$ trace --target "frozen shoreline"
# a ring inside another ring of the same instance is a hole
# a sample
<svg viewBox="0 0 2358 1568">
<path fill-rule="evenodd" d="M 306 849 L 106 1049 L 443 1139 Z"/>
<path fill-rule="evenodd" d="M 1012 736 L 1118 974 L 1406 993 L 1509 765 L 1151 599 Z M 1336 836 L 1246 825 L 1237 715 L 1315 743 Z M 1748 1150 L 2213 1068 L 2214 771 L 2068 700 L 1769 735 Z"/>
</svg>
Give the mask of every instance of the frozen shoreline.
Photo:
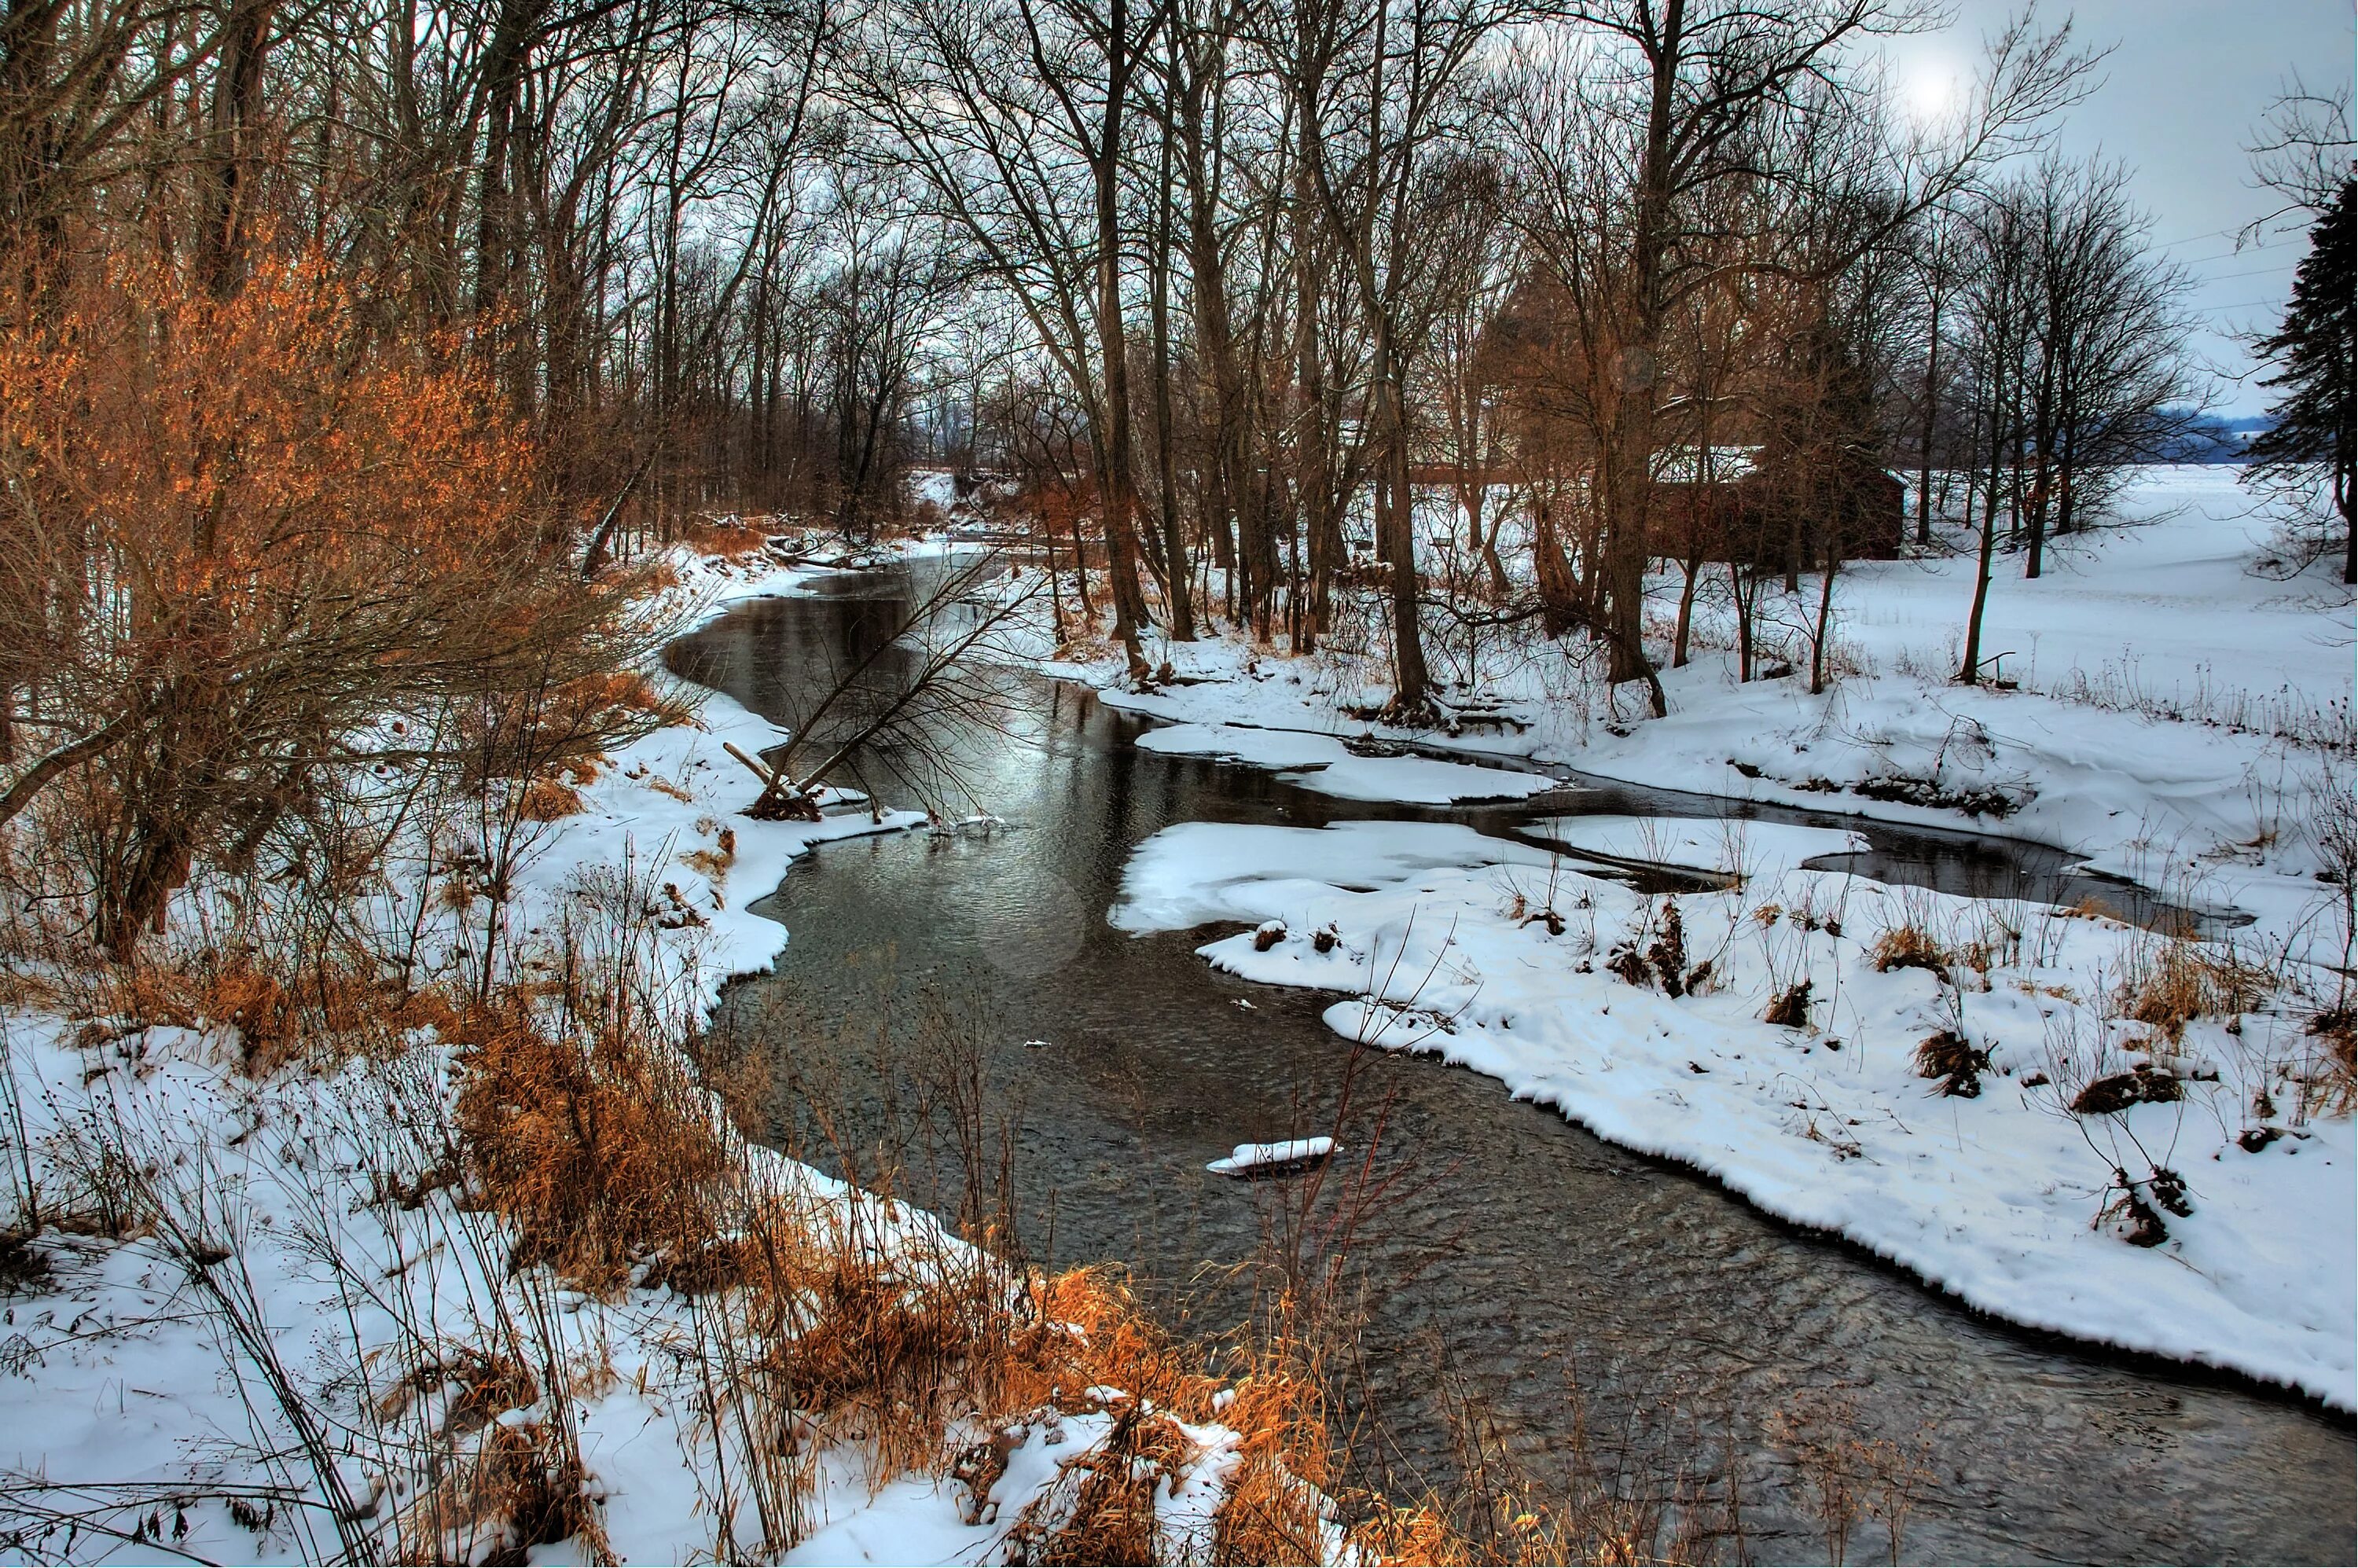
<svg viewBox="0 0 2358 1568">
<path fill-rule="evenodd" d="M 1985 1312 L 2085 1340 L 2227 1368 L 2350 1410 L 2358 1400 L 2353 1138 L 2348 1116 L 2295 1118 L 2286 1068 L 2302 1051 L 2301 1020 L 2276 998 L 2233 1020 L 2191 1019 L 2169 1032 L 2131 1022 L 2110 987 L 2129 965 L 2163 961 L 2148 933 L 2036 905 L 1991 903 L 1790 868 L 1832 836 L 1819 829 L 1645 819 L 1617 822 L 1623 836 L 1726 840 L 1744 883 L 1732 891 L 1650 899 L 1535 849 L 1444 823 L 1352 822 L 1318 829 L 1194 824 L 1164 829 L 1135 852 L 1113 923 L 1138 933 L 1231 922 L 1258 927 L 1198 948 L 1211 964 L 1250 980 L 1340 992 L 1325 1019 L 1344 1038 L 1438 1056 L 1498 1079 L 1516 1097 L 1552 1106 L 1611 1141 L 1693 1166 L 1772 1215 L 1844 1236 Z M 2168 1239 L 2135 1246 L 2116 1166 L 2150 1207 L 2160 1173 L 2182 1179 L 2191 1213 L 2161 1215 Z M 1978 1065 L 1968 1098 L 1921 1075 L 1919 1045 L 1955 1027 Z M 2082 1117 L 2067 1108 L 2092 1084 L 2167 1080 L 2171 1098 Z M 1877 970 L 1878 949 L 1913 953 L 1895 929 L 1929 937 L 1936 954 Z M 1760 1017 L 1804 979 L 1811 985 L 1790 1027 Z M 2280 1101 L 2274 1118 L 2252 1112 L 2259 1094 Z"/>
</svg>

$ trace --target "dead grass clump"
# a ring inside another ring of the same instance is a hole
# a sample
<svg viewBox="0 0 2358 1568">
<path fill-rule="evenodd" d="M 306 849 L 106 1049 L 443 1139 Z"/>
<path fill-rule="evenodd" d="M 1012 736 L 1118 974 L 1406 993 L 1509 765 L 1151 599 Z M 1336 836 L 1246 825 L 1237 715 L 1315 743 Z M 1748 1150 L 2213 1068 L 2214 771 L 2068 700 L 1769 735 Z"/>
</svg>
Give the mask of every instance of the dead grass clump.
<svg viewBox="0 0 2358 1568">
<path fill-rule="evenodd" d="M 482 1427 L 481 1440 L 446 1464 L 438 1483 L 402 1515 L 397 1532 L 407 1547 L 401 1560 L 467 1562 L 489 1565 L 517 1565 L 530 1562 L 533 1549 L 569 1541 L 587 1549 L 596 1562 L 613 1560 L 577 1449 L 552 1424 L 527 1421 L 501 1422 Z"/>
<path fill-rule="evenodd" d="M 530 1406 L 538 1397 L 538 1387 L 531 1373 L 513 1356 L 487 1351 L 472 1345 L 456 1344 L 437 1354 L 425 1356 L 376 1400 L 376 1412 L 383 1421 L 397 1420 L 422 1398 L 446 1392 L 452 1394 L 441 1420 L 445 1432 L 464 1436 L 481 1429 L 508 1411 Z"/>
<path fill-rule="evenodd" d="M 1661 917 L 1655 940 L 1648 948 L 1647 958 L 1665 993 L 1673 998 L 1681 997 L 1686 990 L 1686 949 L 1682 918 L 1677 903 L 1666 897 L 1663 902 Z"/>
<path fill-rule="evenodd" d="M 1055 1384 L 1072 1390 L 1075 1376 L 1087 1377 L 1090 1385 L 1118 1388 L 1192 1420 L 1207 1419 L 1219 1381 L 1206 1373 L 1195 1349 L 1173 1337 L 1139 1303 L 1117 1273 L 1103 1268 L 1080 1268 L 1038 1281 L 1023 1317 L 1029 1332 L 1011 1342 L 1011 1363 L 993 1391 L 1011 1408 L 1047 1400 Z"/>
<path fill-rule="evenodd" d="M 1917 1048 L 1914 1058 L 1916 1073 L 1922 1078 L 1941 1080 L 1941 1094 L 1957 1098 L 1978 1098 L 1981 1091 L 1980 1074 L 1991 1066 L 1988 1052 L 1976 1047 L 1953 1030 L 1943 1029 L 1925 1038 Z"/>
<path fill-rule="evenodd" d="M 150 1027 L 234 1029 L 239 1038 L 238 1064 L 247 1074 L 260 1076 L 297 1057 L 321 1062 L 341 1058 L 393 1031 L 434 1022 L 441 1013 L 426 993 L 406 993 L 369 964 L 314 957 L 301 973 L 281 974 L 244 948 L 228 947 L 199 955 L 189 964 L 143 961 L 134 966 L 108 965 L 74 978 L 56 1001 L 76 1014 L 92 1018 L 77 1035 L 86 1048 Z"/>
<path fill-rule="evenodd" d="M 992 1328 L 994 1303 L 979 1280 L 911 1283 L 886 1260 L 845 1251 L 822 1271 L 791 1280 L 786 1331 L 772 1340 L 768 1381 L 838 1434 L 864 1441 L 885 1476 L 932 1464 L 940 1454 L 946 1422 L 965 1403 L 957 1395 L 970 1387 Z"/>
<path fill-rule="evenodd" d="M 1937 975 L 1944 975 L 1953 957 L 1924 929 L 1910 922 L 1887 927 L 1872 946 L 1870 957 L 1873 968 L 1879 972 L 1911 968 L 1923 969 Z"/>
<path fill-rule="evenodd" d="M 2313 1014 L 2306 1026 L 2306 1034 L 2320 1041 L 2324 1048 L 2321 1072 L 2312 1077 L 2310 1087 L 2318 1108 L 2331 1115 L 2348 1114 L 2358 1102 L 2358 1016 L 2346 1001 Z"/>
<path fill-rule="evenodd" d="M 1809 1025 L 1812 982 L 1805 977 L 1778 992 L 1772 999 L 1763 1015 L 1764 1021 L 1780 1026 L 1803 1029 Z"/>
<path fill-rule="evenodd" d="M 2121 1195 L 2102 1208 L 2093 1222 L 2094 1229 L 2113 1226 L 2115 1234 L 2130 1245 L 2147 1249 L 2157 1247 L 2169 1238 L 2166 1224 L 2124 1168 L 2115 1168 L 2110 1191 L 2117 1191 Z M 2190 1213 L 2190 1208 L 2182 1205 L 2183 1186 L 2178 1187 L 2181 1203 L 2172 1206 L 2182 1213 Z M 2174 1184 L 2177 1180 L 2173 1172 L 2169 1178 Z M 2164 1173 L 2156 1170 L 2157 1179 Z"/>
<path fill-rule="evenodd" d="M 295 1027 L 291 997 L 279 981 L 257 968 L 247 955 L 234 953 L 218 964 L 198 971 L 156 964 L 143 964 L 112 971 L 112 1009 L 118 1021 L 136 1027 L 159 1025 L 194 1030 L 226 1025 L 239 1032 L 243 1062 L 251 1069 L 265 1069 L 281 1060 Z"/>
<path fill-rule="evenodd" d="M 1328 1446 L 1324 1399 L 1300 1349 L 1279 1336 L 1265 1336 L 1251 1368 L 1226 1385 L 1206 1372 L 1200 1347 L 1173 1336 L 1141 1306 L 1117 1275 L 1102 1269 L 1080 1269 L 1033 1282 L 1017 1333 L 1003 1344 L 984 1388 L 1001 1409 L 1055 1408 L 1070 1411 L 1096 1407 L 1091 1389 L 1119 1389 L 1136 1401 L 1120 1407 L 1112 1432 L 1072 1491 L 1048 1502 L 1031 1520 L 1033 1563 L 1151 1561 L 1153 1483 L 1190 1461 L 1171 1418 L 1195 1422 L 1216 1421 L 1237 1434 L 1238 1447 L 1208 1542 L 1177 1543 L 1185 1556 L 1221 1563 L 1315 1564 L 1327 1556 L 1325 1484 Z"/>
<path fill-rule="evenodd" d="M 681 530 L 681 539 L 705 557 L 737 562 L 763 552 L 768 535 L 765 530 L 734 516 L 699 518 L 687 522 Z"/>
<path fill-rule="evenodd" d="M 1295 1379 L 1264 1378 L 1248 1380 L 1237 1390 L 1238 1400 L 1219 1418 L 1243 1435 L 1239 1458 L 1228 1476 L 1228 1488 L 1215 1517 L 1211 1560 L 1217 1564 L 1316 1564 L 1325 1560 L 1325 1506 L 1322 1495 L 1304 1478 L 1304 1468 L 1324 1475 L 1325 1438 L 1323 1420 L 1315 1421 L 1315 1432 L 1304 1433 L 1305 1409 L 1317 1403 L 1310 1390 Z"/>
<path fill-rule="evenodd" d="M 1151 1564 L 1164 1559 L 1155 1506 L 1157 1491 L 1167 1484 L 1174 1487 L 1194 1454 L 1194 1446 L 1167 1413 L 1148 1410 L 1135 1399 L 1120 1401 L 1105 1438 L 1060 1469 L 1059 1476 L 1026 1505 L 1008 1531 L 1005 1562 L 1034 1564 Z"/>
<path fill-rule="evenodd" d="M 2274 981 L 2267 970 L 2243 961 L 2233 951 L 2186 939 L 2168 938 L 2132 953 L 2119 994 L 2125 1016 L 2157 1028 L 2173 1042 L 2180 1037 L 2186 1022 L 2203 1016 L 2231 1016 L 2254 1010 L 2274 991 Z"/>
<path fill-rule="evenodd" d="M 585 809 L 586 802 L 579 792 L 562 780 L 552 776 L 535 779 L 525 790 L 518 806 L 518 814 L 525 821 L 553 822 L 579 813 Z"/>
<path fill-rule="evenodd" d="M 484 1201 L 514 1224 L 518 1265 L 546 1264 L 590 1289 L 611 1289 L 624 1282 L 634 1262 L 687 1256 L 698 1252 L 713 1235 L 707 1196 L 726 1168 L 725 1152 L 701 1098 L 677 1065 L 611 1033 L 583 1040 L 554 1036 L 512 1000 L 475 1010 L 455 1032 L 462 1043 L 456 1118 L 465 1152 Z"/>
<path fill-rule="evenodd" d="M 734 863 L 737 846 L 736 833 L 732 827 L 719 827 L 715 848 L 708 849 L 700 848 L 682 854 L 679 860 L 717 884 Z"/>
<path fill-rule="evenodd" d="M 2096 1078 L 2084 1085 L 2070 1102 L 2070 1109 L 2080 1116 L 2115 1115 L 2138 1104 L 2177 1102 L 2184 1097 L 2180 1079 L 2170 1073 L 2156 1071 L 2149 1064 L 2139 1063 L 2133 1071 Z"/>
</svg>

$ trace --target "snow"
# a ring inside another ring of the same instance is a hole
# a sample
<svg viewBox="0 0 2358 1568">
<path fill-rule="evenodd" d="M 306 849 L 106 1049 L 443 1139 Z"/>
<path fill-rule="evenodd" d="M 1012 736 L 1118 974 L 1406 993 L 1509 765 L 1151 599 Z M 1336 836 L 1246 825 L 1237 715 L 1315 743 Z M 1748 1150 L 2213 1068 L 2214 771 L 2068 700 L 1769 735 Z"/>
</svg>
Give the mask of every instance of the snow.
<svg viewBox="0 0 2358 1568">
<path fill-rule="evenodd" d="M 1558 781 L 1546 774 L 1412 757 L 1365 757 L 1352 756 L 1316 771 L 1282 774 L 1287 780 L 1316 793 L 1349 800 L 1432 804 L 1518 799 L 1558 787 Z"/>
<path fill-rule="evenodd" d="M 1204 756 L 1270 769 L 1305 769 L 1344 762 L 1352 755 L 1337 738 L 1285 730 L 1271 730 L 1219 724 L 1177 723 L 1150 729 L 1137 739 L 1140 749 L 1172 755 Z"/>
<path fill-rule="evenodd" d="M 1297 888 L 1306 899 L 1322 896 L 1333 889 L 1401 883 L 1431 870 L 1492 864 L 1544 865 L 1544 852 L 1481 834 L 1461 824 L 1407 822 L 1340 822 L 1314 836 L 1284 827 L 1189 822 L 1165 828 L 1140 844 L 1124 871 L 1121 900 L 1108 915 L 1115 928 L 1130 931 L 1184 930 L 1217 922 L 1275 919 L 1307 932 L 1314 923 L 1285 906 L 1283 892 Z"/>
<path fill-rule="evenodd" d="M 1324 1159 L 1332 1154 L 1335 1145 L 1333 1138 L 1324 1136 L 1262 1143 L 1246 1143 L 1236 1145 L 1228 1156 L 1207 1162 L 1206 1170 L 1224 1175 L 1241 1176 L 1268 1167 L 1301 1164 Z"/>
<path fill-rule="evenodd" d="M 1562 786 L 1550 775 L 1412 756 L 1365 756 L 1354 754 L 1340 740 L 1323 734 L 1233 725 L 1182 722 L 1153 728 L 1139 737 L 1140 748 L 1166 754 L 1201 756 L 1282 772 L 1282 777 L 1314 792 L 1347 800 L 1429 804 L 1517 799 Z"/>
<path fill-rule="evenodd" d="M 2113 989 L 2152 935 L 2043 906 L 1970 901 L 1822 871 L 1772 868 L 1825 842 L 1747 824 L 1725 865 L 1747 868 L 1742 886 L 1661 902 L 1448 824 L 1356 823 L 1319 828 L 1193 824 L 1163 830 L 1138 848 L 1113 923 L 1133 932 L 1280 918 L 1293 934 L 1260 952 L 1250 935 L 1224 936 L 1198 949 L 1217 967 L 1251 980 L 1344 992 L 1325 1016 L 1336 1032 L 1368 1045 L 1427 1053 L 1498 1078 L 1517 1097 L 1556 1108 L 1613 1141 L 1704 1170 L 1769 1213 L 1844 1235 L 1978 1307 L 2022 1324 L 2280 1381 L 2347 1410 L 2358 1400 L 2358 1226 L 2350 1119 L 2313 1115 L 2295 1130 L 2286 1068 L 2304 1038 L 2288 998 L 2234 1021 L 2190 1022 L 2176 1045 L 2123 1019 Z M 2194 1198 L 2191 1217 L 2166 1217 L 2170 1239 L 2152 1250 L 2130 1246 L 2104 1210 L 2115 1164 L 2143 1184 L 2156 1163 L 2182 1175 Z M 2066 1093 L 2141 1060 L 2183 1070 L 2183 1099 L 2104 1118 L 2071 1115 Z M 1644 955 L 1671 903 L 1683 920 L 1683 970 L 1708 958 L 1695 993 L 1675 997 L 1614 974 L 1606 959 L 1624 941 Z M 1977 1098 L 1951 1098 L 1916 1073 L 1918 1043 L 1956 1023 L 1990 1059 Z M 1952 949 L 1989 944 L 1988 971 L 1872 968 L 1873 943 L 1893 926 L 1924 927 Z M 1809 1027 L 1761 1022 L 1768 997 L 1803 977 L 1813 986 Z M 1606 842 L 1692 843 L 1696 824 L 1617 819 Z M 2287 1133 L 2251 1153 L 2236 1139 L 2265 1121 Z M 1324 955 L 1303 934 L 1331 921 L 1340 939 Z M 2278 1101 L 2271 1117 L 2251 1109 L 2262 1091 Z"/>
<path fill-rule="evenodd" d="M 2205 692 L 2258 697 L 2286 692 L 2314 702 L 2351 699 L 2353 642 L 2348 599 L 2315 579 L 2287 580 L 2261 565 L 2270 557 L 2267 520 L 2251 515 L 2251 502 L 2231 465 L 2169 465 L 2143 470 L 2120 499 L 2119 511 L 2139 525 L 2069 538 L 2050 549 L 2043 577 L 2025 580 L 2019 557 L 1999 557 L 1984 622 L 1984 655 L 2012 650 L 2003 673 L 2038 689 L 2050 689 L 2077 674 L 2100 681 L 2110 672 L 2158 694 L 2191 701 Z M 1883 664 L 1907 654 L 1947 662 L 1952 643 L 1960 643 L 1976 563 L 1963 554 L 1928 559 L 1854 564 L 1837 582 L 1844 641 Z"/>
<path fill-rule="evenodd" d="M 1707 872 L 1747 868 L 1754 857 L 1766 857 L 1781 867 L 1798 866 L 1810 860 L 1862 851 L 1867 848 L 1866 835 L 1859 831 L 1729 818 L 1677 818 L 1597 815 L 1541 818 L 1525 825 L 1522 831 L 1578 854 L 1642 864 Z"/>
</svg>

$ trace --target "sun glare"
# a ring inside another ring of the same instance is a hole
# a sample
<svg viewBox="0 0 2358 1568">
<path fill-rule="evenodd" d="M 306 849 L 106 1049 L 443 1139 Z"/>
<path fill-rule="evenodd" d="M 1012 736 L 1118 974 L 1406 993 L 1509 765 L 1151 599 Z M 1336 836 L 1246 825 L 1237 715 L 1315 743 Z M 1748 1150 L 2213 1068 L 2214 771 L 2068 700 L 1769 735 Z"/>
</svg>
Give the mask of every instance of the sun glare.
<svg viewBox="0 0 2358 1568">
<path fill-rule="evenodd" d="M 1945 61 L 1930 60 L 1915 63 L 1903 77 L 1901 98 L 1909 115 L 1919 124 L 1935 123 L 1949 114 L 1954 108 L 1960 91 L 1959 76 L 1952 65 Z"/>
</svg>

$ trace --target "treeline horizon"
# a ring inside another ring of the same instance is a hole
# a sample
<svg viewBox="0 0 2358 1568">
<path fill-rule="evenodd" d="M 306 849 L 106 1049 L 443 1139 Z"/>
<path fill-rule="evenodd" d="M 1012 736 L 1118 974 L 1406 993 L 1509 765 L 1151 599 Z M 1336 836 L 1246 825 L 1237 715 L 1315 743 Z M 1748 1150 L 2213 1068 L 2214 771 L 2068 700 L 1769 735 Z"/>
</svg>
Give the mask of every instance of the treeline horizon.
<svg viewBox="0 0 2358 1568">
<path fill-rule="evenodd" d="M 0 22 L 0 213 L 13 331 L 35 353 L 69 320 L 165 320 L 124 277 L 168 277 L 228 309 L 258 270 L 293 265 L 341 297 L 347 354 L 399 354 L 460 374 L 504 438 L 525 443 L 549 514 L 537 531 L 586 577 L 710 511 L 790 514 L 858 533 L 902 512 L 911 456 L 1014 473 L 1034 516 L 1102 539 L 1114 632 L 1142 674 L 1141 628 L 1187 639 L 1209 612 L 1306 652 L 1331 631 L 1347 581 L 1384 591 L 1401 714 L 1429 706 L 1414 568 L 1357 574 L 1346 527 L 1366 514 L 1379 564 L 1413 560 L 1412 474 L 1454 478 L 1472 586 L 1598 648 L 1614 683 L 1641 679 L 1662 709 L 1641 612 L 1650 560 L 1796 576 L 1839 562 L 1887 470 L 1909 475 L 1920 542 L 1940 511 L 2040 570 L 2046 542 L 2098 516 L 2124 466 L 2172 450 L 2200 409 L 2184 276 L 2155 250 L 2123 165 L 2063 158 L 2050 133 L 2097 82 L 2104 53 L 2029 8 L 1989 39 L 1974 77 L 1936 114 L 1902 108 L 1877 43 L 1946 19 L 1920 0 L 514 0 L 371 5 L 350 0 L 24 0 Z M 1665 503 L 1665 474 L 1710 488 L 1730 446 L 1757 471 L 1741 499 Z M 1511 474 L 1518 529 L 1487 492 Z"/>
</svg>

